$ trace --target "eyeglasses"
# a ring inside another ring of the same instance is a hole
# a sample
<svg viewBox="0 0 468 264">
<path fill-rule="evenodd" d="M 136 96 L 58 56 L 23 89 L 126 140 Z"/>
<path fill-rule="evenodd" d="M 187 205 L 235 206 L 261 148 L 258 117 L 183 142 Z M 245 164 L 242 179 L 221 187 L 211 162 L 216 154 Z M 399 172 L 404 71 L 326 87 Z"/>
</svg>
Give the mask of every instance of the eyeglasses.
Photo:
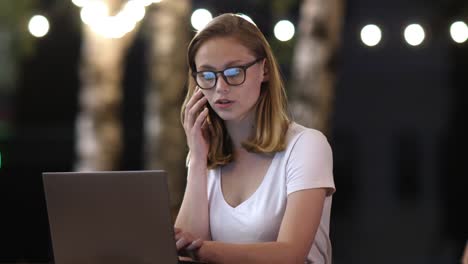
<svg viewBox="0 0 468 264">
<path fill-rule="evenodd" d="M 240 85 L 244 83 L 246 78 L 246 71 L 248 68 L 262 60 L 264 58 L 259 58 L 254 61 L 244 65 L 230 67 L 220 71 L 205 71 L 193 72 L 193 76 L 198 86 L 202 89 L 211 89 L 215 87 L 217 83 L 218 77 L 218 73 L 221 73 L 222 77 L 227 84 L 232 86 L 236 86 Z"/>
</svg>

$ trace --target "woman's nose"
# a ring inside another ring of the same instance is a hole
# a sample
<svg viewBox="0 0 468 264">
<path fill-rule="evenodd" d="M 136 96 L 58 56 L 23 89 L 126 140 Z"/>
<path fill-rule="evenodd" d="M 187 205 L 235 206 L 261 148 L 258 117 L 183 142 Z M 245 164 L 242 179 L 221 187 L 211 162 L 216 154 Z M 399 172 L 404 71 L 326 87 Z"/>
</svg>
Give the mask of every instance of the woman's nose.
<svg viewBox="0 0 468 264">
<path fill-rule="evenodd" d="M 216 84 L 215 88 L 217 92 L 224 93 L 228 92 L 230 88 L 230 86 L 221 75 L 220 75 Z"/>
</svg>

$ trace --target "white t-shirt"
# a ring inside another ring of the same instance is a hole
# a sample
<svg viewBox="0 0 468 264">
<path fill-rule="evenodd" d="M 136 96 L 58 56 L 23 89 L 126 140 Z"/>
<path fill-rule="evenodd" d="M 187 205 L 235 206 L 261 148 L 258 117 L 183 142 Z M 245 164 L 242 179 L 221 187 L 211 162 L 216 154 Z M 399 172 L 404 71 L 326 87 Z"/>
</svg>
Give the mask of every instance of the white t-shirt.
<svg viewBox="0 0 468 264">
<path fill-rule="evenodd" d="M 264 178 L 257 190 L 246 200 L 234 208 L 225 201 L 221 187 L 220 167 L 208 172 L 208 192 L 210 216 L 210 227 L 212 240 L 233 243 L 250 243 L 276 241 L 287 203 L 287 196 L 291 193 L 301 190 L 315 188 L 328 188 L 327 193 L 319 227 L 316 233 L 314 242 L 305 261 L 307 263 L 331 263 L 331 245 L 329 237 L 329 227 L 332 196 L 335 190 L 333 176 L 332 151 L 326 138 L 321 132 L 292 123 L 287 134 L 287 147 L 284 151 L 276 153 Z"/>
</svg>

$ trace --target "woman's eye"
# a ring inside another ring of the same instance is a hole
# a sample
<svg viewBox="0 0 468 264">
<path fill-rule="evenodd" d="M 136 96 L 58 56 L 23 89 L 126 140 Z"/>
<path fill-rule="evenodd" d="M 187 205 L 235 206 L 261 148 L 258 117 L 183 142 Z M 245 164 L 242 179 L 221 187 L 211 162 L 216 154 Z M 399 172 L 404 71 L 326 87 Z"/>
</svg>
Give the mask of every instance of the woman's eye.
<svg viewBox="0 0 468 264">
<path fill-rule="evenodd" d="M 227 77 L 231 77 L 239 75 L 241 70 L 240 68 L 229 68 L 224 71 L 224 75 Z"/>
<path fill-rule="evenodd" d="M 202 76 L 205 80 L 210 80 L 215 79 L 215 74 L 212 72 L 204 72 L 203 71 Z"/>
</svg>

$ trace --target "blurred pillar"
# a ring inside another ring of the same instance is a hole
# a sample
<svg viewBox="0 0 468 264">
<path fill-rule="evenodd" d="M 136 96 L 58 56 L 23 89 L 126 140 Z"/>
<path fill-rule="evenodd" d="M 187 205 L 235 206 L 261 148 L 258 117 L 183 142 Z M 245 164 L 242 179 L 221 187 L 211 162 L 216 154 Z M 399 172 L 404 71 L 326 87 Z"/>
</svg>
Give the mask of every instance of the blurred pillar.
<svg viewBox="0 0 468 264">
<path fill-rule="evenodd" d="M 173 210 L 177 210 L 182 200 L 184 191 L 186 170 L 185 166 L 186 146 L 185 135 L 179 117 L 180 108 L 185 94 L 185 86 L 187 75 L 185 56 L 189 38 L 189 17 L 191 8 L 189 0 L 179 0 L 175 1 L 163 1 L 149 10 L 148 19 L 148 34 L 151 48 L 149 56 L 149 81 L 146 92 L 145 124 L 145 165 L 147 169 L 163 169 L 167 171 L 169 176 L 169 185 Z"/>
<path fill-rule="evenodd" d="M 289 91 L 290 97 L 290 107 L 296 121 L 306 126 L 315 128 L 323 132 L 327 132 L 328 122 L 332 107 L 335 81 L 336 61 L 336 54 L 338 46 L 344 7 L 344 0 L 304 0 L 301 7 L 299 20 L 297 41 L 294 53 L 292 71 L 292 86 Z"/>
<path fill-rule="evenodd" d="M 106 38 L 97 34 L 88 26 L 83 24 L 83 38 L 80 67 L 81 88 L 79 92 L 79 102 L 80 108 L 76 122 L 77 148 L 77 158 L 75 169 L 80 171 L 99 170 L 117 170 L 120 161 L 122 145 L 122 132 L 120 114 L 121 98 L 122 94 L 121 83 L 123 75 L 123 61 L 127 50 L 134 38 L 137 28 L 119 39 Z M 120 10 L 122 3 L 118 0 L 105 0 L 112 15 Z"/>
</svg>

